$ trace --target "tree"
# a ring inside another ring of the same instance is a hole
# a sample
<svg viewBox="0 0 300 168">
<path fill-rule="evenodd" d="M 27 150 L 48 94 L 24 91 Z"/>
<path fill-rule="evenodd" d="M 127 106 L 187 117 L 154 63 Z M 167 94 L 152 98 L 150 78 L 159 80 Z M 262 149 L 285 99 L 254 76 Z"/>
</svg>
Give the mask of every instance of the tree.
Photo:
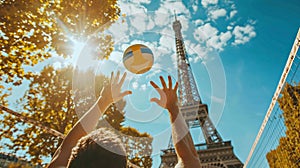
<svg viewBox="0 0 300 168">
<path fill-rule="evenodd" d="M 102 33 L 108 27 L 117 20 L 120 14 L 120 9 L 117 5 L 117 0 L 89 0 L 91 1 L 83 0 L 63 0 L 54 6 L 52 5 L 49 12 L 53 12 L 55 15 L 51 16 L 56 24 L 53 27 L 54 31 L 52 31 L 51 36 L 53 40 L 53 46 L 58 54 L 69 55 L 67 54 L 72 54 L 72 50 L 74 45 L 74 41 L 77 41 L 85 43 L 87 42 L 89 46 L 93 49 L 91 54 L 96 58 L 108 58 L 113 49 L 113 43 L 111 35 L 106 35 Z"/>
<path fill-rule="evenodd" d="M 120 13 L 116 0 L 92 0 L 88 1 L 84 0 L 62 0 L 58 1 L 48 0 L 19 0 L 15 1 L 3 0 L 0 3 L 0 83 L 0 105 L 4 106 L 8 106 L 7 98 L 11 93 L 13 85 L 17 87 L 25 80 L 33 80 L 38 78 L 32 72 L 35 65 L 49 58 L 55 53 L 64 57 L 67 57 L 73 54 L 74 44 L 76 41 L 85 42 L 95 47 L 88 53 L 93 55 L 98 59 L 107 58 L 112 50 L 113 41 L 111 36 L 103 34 L 103 30 L 110 26 L 118 17 Z M 24 129 L 24 124 L 12 120 L 8 126 L 16 126 L 12 131 L 18 132 Z M 3 136 L 14 140 L 13 136 L 9 137 L 8 128 L 4 127 L 0 131 Z M 46 102 L 35 102 L 35 103 L 41 106 Z M 68 130 L 72 124 L 68 123 L 65 129 Z M 5 116 L 0 109 L 1 118 Z M 60 140 L 53 139 L 56 144 Z M 1 126 L 8 124 L 0 122 Z M 12 116 L 6 116 L 6 118 L 12 118 Z M 35 93 L 30 93 L 31 95 L 35 95 Z M 30 115 L 25 112 L 24 115 Z M 20 138 L 25 138 L 25 135 Z M 72 119 L 71 122 L 76 119 Z"/>
<path fill-rule="evenodd" d="M 300 84 L 293 86 L 287 83 L 284 88 L 282 92 L 282 96 L 278 100 L 280 107 L 283 112 L 284 121 L 286 128 L 286 136 L 280 138 L 279 145 L 276 149 L 269 152 L 266 157 L 271 168 L 278 168 L 287 167 L 285 168 L 294 167 L 300 167 L 300 154 L 299 156 L 300 148 L 300 119 L 299 121 L 300 115 Z"/>
<path fill-rule="evenodd" d="M 1 32 L 0 39 L 1 46 L 0 47 L 0 55 L 1 59 L 0 64 L 0 74 L 1 78 L 0 81 L 3 81 L 7 83 L 11 82 L 15 85 L 20 85 L 23 78 L 28 78 L 32 75 L 30 73 L 26 73 L 23 66 L 29 65 L 32 66 L 45 59 L 50 57 L 50 53 L 46 50 L 50 41 L 44 34 L 50 34 L 51 28 L 47 24 L 49 20 L 44 13 L 37 12 L 41 4 L 31 1 L 19 0 L 21 1 L 0 1 L 0 28 Z"/>
<path fill-rule="evenodd" d="M 27 163 L 28 164 L 24 163 L 17 163 L 13 162 L 11 163 L 6 167 L 9 168 L 33 168 L 35 167 L 31 165 Z"/>
<path fill-rule="evenodd" d="M 65 134 L 69 131 L 76 122 L 95 102 L 100 93 L 106 78 L 101 75 L 95 75 L 91 70 L 84 72 L 75 70 L 71 67 L 56 70 L 50 66 L 45 68 L 40 75 L 35 75 L 29 89 L 20 102 L 23 106 L 23 115 L 38 121 L 44 125 Z M 3 133 L 0 134 L 1 138 L 10 138 L 12 144 L 6 144 L 7 147 L 15 153 L 19 151 L 25 151 L 27 156 L 32 157 L 32 162 L 38 164 L 42 163 L 42 156 L 47 157 L 52 156 L 62 140 L 58 137 L 52 135 L 38 127 L 18 121 L 15 117 L 9 115 L 5 117 L 1 126 L 4 128 Z M 152 149 L 151 145 L 152 139 L 149 134 L 144 133 L 140 133 L 136 130 L 129 127 L 123 127 L 124 117 L 123 108 L 126 106 L 124 100 L 112 105 L 111 105 L 105 113 L 102 120 L 99 124 L 104 123 L 108 126 L 112 127 L 119 133 L 130 136 L 122 136 L 124 142 L 128 142 L 126 147 L 128 152 L 134 152 L 137 154 L 129 157 L 130 159 L 135 157 L 141 159 L 133 163 L 137 164 L 148 164 L 152 162 L 151 158 L 143 158 L 144 151 L 147 150 L 148 157 L 151 155 Z M 148 141 L 137 141 L 145 138 Z"/>
<path fill-rule="evenodd" d="M 22 79 L 30 79 L 33 75 L 29 67 L 41 62 L 50 57 L 54 52 L 65 57 L 72 55 L 75 41 L 87 42 L 95 48 L 88 53 L 99 59 L 107 58 L 113 49 L 113 42 L 111 36 L 101 33 L 117 19 L 120 13 L 120 9 L 117 5 L 116 0 L 62 0 L 58 1 L 48 0 L 19 0 L 15 1 L 3 0 L 0 3 L 0 81 L 0 99 L 1 103 L 8 103 L 3 101 L 9 94 L 3 83 L 10 83 L 16 86 L 22 84 Z"/>
<path fill-rule="evenodd" d="M 72 68 L 70 68 L 55 71 L 53 67 L 46 67 L 41 73 L 34 76 L 29 89 L 19 103 L 20 105 L 23 104 L 23 109 L 22 115 L 33 119 L 41 123 L 46 126 L 56 130 L 64 134 L 68 131 L 77 120 L 76 114 L 74 110 L 74 102 L 72 98 Z M 26 124 L 25 122 L 21 122 L 11 115 L 6 115 L 2 123 L 3 131 L 1 134 L 1 138 L 10 138 L 12 144 L 7 144 L 7 147 L 15 153 L 20 150 L 25 150 L 28 156 L 33 157 L 32 162 L 40 164 L 42 161 L 40 156 L 49 156 L 54 153 L 57 147 L 57 144 L 61 142 L 61 139 L 50 134 L 33 125 Z"/>
<path fill-rule="evenodd" d="M 122 138 L 124 144 L 126 144 L 126 151 L 128 160 L 132 163 L 140 167 L 149 168 L 151 168 L 152 164 L 152 160 L 151 156 L 152 152 L 152 146 L 151 144 L 153 139 L 152 138 L 149 134 L 145 133 L 139 133 L 136 129 L 129 127 L 121 127 L 121 131 L 120 132 L 125 135 L 127 135 Z"/>
</svg>

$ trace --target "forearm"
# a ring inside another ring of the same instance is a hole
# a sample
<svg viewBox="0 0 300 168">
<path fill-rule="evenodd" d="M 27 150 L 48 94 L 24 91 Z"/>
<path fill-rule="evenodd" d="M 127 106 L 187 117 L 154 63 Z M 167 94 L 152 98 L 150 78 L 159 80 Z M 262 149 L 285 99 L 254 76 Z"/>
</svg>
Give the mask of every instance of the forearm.
<svg viewBox="0 0 300 168">
<path fill-rule="evenodd" d="M 101 96 L 94 105 L 94 106 L 91 107 L 89 111 L 85 112 L 87 113 L 81 117 L 74 126 L 72 130 L 70 131 L 65 140 L 69 139 L 73 142 L 74 141 L 75 142 L 74 146 L 75 146 L 78 140 L 82 137 L 86 135 L 95 129 L 96 126 L 100 117 L 101 117 L 110 104 L 111 103 L 106 102 Z"/>
<path fill-rule="evenodd" d="M 179 111 L 178 106 L 173 106 L 175 107 L 169 108 L 170 117 L 172 125 L 172 135 L 173 141 L 177 155 L 181 161 L 185 164 L 199 165 L 200 164 L 197 152 L 196 151 L 192 138 L 187 125 L 182 115 Z"/>
<path fill-rule="evenodd" d="M 107 102 L 103 97 L 100 97 L 94 105 L 90 109 L 85 115 L 83 115 L 75 125 L 73 129 L 69 132 L 72 133 L 73 131 L 76 135 L 80 135 L 79 139 L 80 138 L 86 135 L 95 129 L 100 117 L 102 116 L 111 103 Z"/>
<path fill-rule="evenodd" d="M 100 97 L 94 105 L 94 106 L 90 108 L 90 110 L 86 112 L 86 114 L 81 117 L 70 131 L 60 146 L 57 151 L 57 156 L 54 156 L 54 157 L 49 165 L 49 168 L 54 168 L 60 166 L 66 166 L 68 162 L 69 157 L 71 154 L 72 149 L 77 143 L 79 139 L 94 130 L 97 124 L 99 119 L 108 107 L 109 107 L 110 103 L 105 101 L 104 99 Z"/>
</svg>

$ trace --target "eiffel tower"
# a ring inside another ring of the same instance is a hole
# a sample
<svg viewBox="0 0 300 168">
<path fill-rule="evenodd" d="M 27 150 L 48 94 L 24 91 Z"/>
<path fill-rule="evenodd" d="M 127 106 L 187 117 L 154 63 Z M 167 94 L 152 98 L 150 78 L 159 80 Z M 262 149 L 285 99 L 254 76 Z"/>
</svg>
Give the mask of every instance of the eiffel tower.
<svg viewBox="0 0 300 168">
<path fill-rule="evenodd" d="M 208 109 L 207 105 L 202 103 L 195 81 L 185 48 L 185 47 L 181 32 L 181 23 L 177 19 L 175 14 L 175 20 L 173 23 L 173 29 L 175 33 L 175 37 L 177 58 L 178 73 L 179 93 L 179 109 L 183 116 L 189 129 L 201 127 L 202 132 L 205 139 L 205 143 L 201 144 L 195 144 L 195 147 L 199 156 L 201 163 L 201 168 L 242 168 L 243 164 L 235 155 L 233 151 L 233 146 L 231 145 L 231 141 L 224 141 L 218 132 L 211 120 L 208 114 Z M 161 161 L 161 168 L 170 168 L 175 166 L 177 162 L 177 157 L 171 139 L 168 149 L 162 150 Z"/>
</svg>

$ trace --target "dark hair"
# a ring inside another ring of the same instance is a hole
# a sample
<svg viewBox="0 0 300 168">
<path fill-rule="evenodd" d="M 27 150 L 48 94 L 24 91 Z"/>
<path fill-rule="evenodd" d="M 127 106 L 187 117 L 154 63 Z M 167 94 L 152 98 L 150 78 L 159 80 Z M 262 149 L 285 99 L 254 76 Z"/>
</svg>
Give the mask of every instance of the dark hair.
<svg viewBox="0 0 300 168">
<path fill-rule="evenodd" d="M 123 145 L 119 137 L 112 131 L 106 128 L 101 128 L 94 131 L 86 136 L 81 138 L 73 149 L 69 161 L 68 168 L 97 168 L 101 167 L 106 168 L 126 168 L 126 153 Z"/>
</svg>

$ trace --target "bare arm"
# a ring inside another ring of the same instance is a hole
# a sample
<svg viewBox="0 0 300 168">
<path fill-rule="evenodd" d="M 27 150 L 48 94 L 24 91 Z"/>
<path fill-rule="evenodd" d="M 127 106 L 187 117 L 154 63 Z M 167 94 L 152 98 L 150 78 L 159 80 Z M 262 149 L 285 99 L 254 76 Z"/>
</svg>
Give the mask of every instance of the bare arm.
<svg viewBox="0 0 300 168">
<path fill-rule="evenodd" d="M 101 96 L 99 97 L 97 101 L 84 116 L 83 115 L 70 131 L 57 150 L 54 155 L 48 167 L 49 168 L 66 167 L 73 148 L 77 143 L 79 139 L 94 130 L 97 124 L 99 119 L 112 102 L 116 102 L 121 99 L 125 96 L 132 93 L 130 91 L 126 91 L 122 93 L 120 91 L 126 76 L 126 72 L 122 77 L 119 83 L 119 77 L 120 73 L 118 72 L 115 78 L 112 72 L 110 83 L 105 86 L 101 92 Z"/>
<path fill-rule="evenodd" d="M 189 167 L 194 168 L 200 167 L 200 164 L 199 157 L 195 148 L 194 145 L 191 135 L 183 117 L 179 111 L 178 106 L 175 106 L 170 109 L 168 109 L 170 114 L 170 117 L 172 125 L 172 138 L 174 145 L 175 143 L 175 148 L 179 161 L 183 162 L 185 168 Z"/>
<path fill-rule="evenodd" d="M 178 87 L 177 81 L 173 90 L 172 85 L 172 81 L 170 76 L 168 76 L 168 88 L 167 86 L 163 78 L 164 77 L 160 77 L 162 88 L 160 88 L 152 81 L 150 82 L 153 87 L 157 90 L 160 95 L 160 99 L 154 98 L 151 99 L 152 102 L 155 102 L 162 107 L 168 110 L 169 113 L 172 126 L 172 137 L 176 152 L 179 162 L 182 162 L 185 168 L 195 168 L 200 167 L 200 164 L 199 157 L 194 146 L 192 138 L 188 128 L 183 117 L 179 111 L 178 105 L 178 100 L 176 92 Z"/>
</svg>

